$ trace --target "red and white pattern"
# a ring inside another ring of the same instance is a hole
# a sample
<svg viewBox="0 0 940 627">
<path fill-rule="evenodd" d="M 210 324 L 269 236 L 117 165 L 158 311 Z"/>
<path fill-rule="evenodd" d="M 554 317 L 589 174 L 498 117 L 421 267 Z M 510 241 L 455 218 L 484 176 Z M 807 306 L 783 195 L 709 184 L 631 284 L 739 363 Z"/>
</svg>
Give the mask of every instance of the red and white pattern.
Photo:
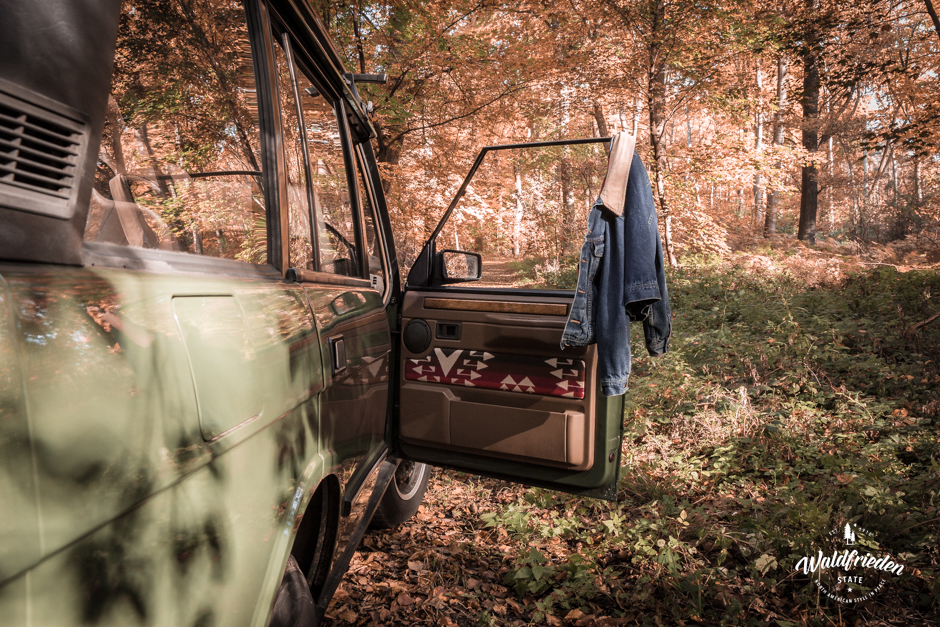
<svg viewBox="0 0 940 627">
<path fill-rule="evenodd" d="M 427 357 L 416 359 L 407 359 L 405 365 L 405 380 L 447 384 L 580 399 L 584 398 L 585 366 L 582 360 L 571 359 L 545 358 L 534 356 L 455 349 L 451 350 L 436 348 Z"/>
</svg>

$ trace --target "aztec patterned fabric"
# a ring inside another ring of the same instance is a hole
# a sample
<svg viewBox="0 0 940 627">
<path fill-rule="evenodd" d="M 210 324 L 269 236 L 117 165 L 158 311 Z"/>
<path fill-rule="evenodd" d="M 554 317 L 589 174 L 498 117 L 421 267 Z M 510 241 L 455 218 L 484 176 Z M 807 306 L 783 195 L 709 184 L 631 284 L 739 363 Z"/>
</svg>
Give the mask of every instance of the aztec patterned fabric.
<svg viewBox="0 0 940 627">
<path fill-rule="evenodd" d="M 407 380 L 447 384 L 580 399 L 584 398 L 585 366 L 582 360 L 570 359 L 544 358 L 532 356 L 455 349 L 451 351 L 435 348 L 429 356 L 419 359 L 406 359 L 405 376 Z"/>
</svg>

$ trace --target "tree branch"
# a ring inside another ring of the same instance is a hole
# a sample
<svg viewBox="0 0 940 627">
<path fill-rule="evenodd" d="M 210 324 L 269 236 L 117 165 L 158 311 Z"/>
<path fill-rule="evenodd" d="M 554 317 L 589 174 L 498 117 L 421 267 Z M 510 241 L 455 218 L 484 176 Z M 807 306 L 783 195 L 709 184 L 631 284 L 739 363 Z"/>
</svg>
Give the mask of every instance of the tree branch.
<svg viewBox="0 0 940 627">
<path fill-rule="evenodd" d="M 940 39 L 940 18 L 937 13 L 937 12 L 932 3 L 932 0 L 924 0 L 928 14 L 930 15 L 932 21 L 936 32 Z"/>
<path fill-rule="evenodd" d="M 940 311 L 925 320 L 915 324 L 908 328 L 907 333 L 909 336 L 921 328 L 940 318 Z"/>
</svg>

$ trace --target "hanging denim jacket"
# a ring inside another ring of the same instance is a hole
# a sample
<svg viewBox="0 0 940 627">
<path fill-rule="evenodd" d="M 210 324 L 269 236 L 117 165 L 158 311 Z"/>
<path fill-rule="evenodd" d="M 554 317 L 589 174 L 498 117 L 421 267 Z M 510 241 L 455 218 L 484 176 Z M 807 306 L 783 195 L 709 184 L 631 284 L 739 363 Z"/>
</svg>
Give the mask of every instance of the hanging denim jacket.
<svg viewBox="0 0 940 627">
<path fill-rule="evenodd" d="M 665 278 L 663 255 L 649 178 L 639 156 L 635 152 L 630 168 L 623 214 L 618 216 L 606 210 L 600 198 L 595 202 L 588 216 L 588 229 L 581 251 L 577 285 L 574 299 L 561 341 L 561 348 L 597 343 L 599 377 L 603 396 L 616 396 L 626 392 L 631 366 L 629 322 L 643 321 L 646 347 L 650 355 L 657 356 L 667 352 L 671 333 L 671 314 Z"/>
</svg>

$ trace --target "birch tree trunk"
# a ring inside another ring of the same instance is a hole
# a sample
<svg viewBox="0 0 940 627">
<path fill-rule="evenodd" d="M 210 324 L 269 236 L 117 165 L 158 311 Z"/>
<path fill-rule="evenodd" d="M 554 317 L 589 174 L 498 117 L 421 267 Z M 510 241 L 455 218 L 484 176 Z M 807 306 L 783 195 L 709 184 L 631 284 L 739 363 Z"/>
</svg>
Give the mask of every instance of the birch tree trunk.
<svg viewBox="0 0 940 627">
<path fill-rule="evenodd" d="M 513 215 L 512 236 L 512 253 L 514 257 L 519 257 L 521 250 L 521 224 L 523 216 L 522 187 L 522 181 L 521 172 L 519 166 L 515 164 L 514 170 L 516 198 Z"/>
<path fill-rule="evenodd" d="M 755 116 L 755 151 L 756 159 L 759 160 L 762 152 L 763 142 L 762 90 L 762 74 L 759 64 L 756 69 L 757 101 L 757 106 Z M 754 176 L 753 193 L 754 203 L 753 224 L 758 225 L 761 223 L 763 203 L 761 185 L 761 175 L 758 169 Z"/>
<path fill-rule="evenodd" d="M 828 163 L 828 174 L 829 180 L 826 189 L 827 216 L 829 221 L 830 235 L 835 225 L 835 218 L 832 197 L 832 191 L 834 183 L 833 139 L 831 135 L 828 139 L 827 155 Z"/>
<path fill-rule="evenodd" d="M 636 98 L 633 118 L 632 133 L 633 137 L 636 138 L 638 134 L 639 122 L 642 110 L 642 101 L 638 93 Z"/>
<path fill-rule="evenodd" d="M 663 220 L 663 244 L 664 252 L 670 266 L 674 268 L 678 266 L 672 239 L 672 218 L 664 187 L 664 175 L 666 164 L 665 148 L 664 144 L 666 125 L 666 68 L 660 63 L 658 68 L 651 78 L 649 101 L 650 121 L 650 139 L 653 155 L 654 185 Z M 657 8 L 664 11 L 662 3 L 657 3 Z M 651 67 L 655 62 L 655 58 L 651 58 Z M 661 11 L 656 18 L 663 17 Z"/>
<path fill-rule="evenodd" d="M 775 145 L 782 146 L 784 141 L 784 113 L 786 106 L 786 81 L 788 69 L 788 63 L 785 56 L 781 56 L 778 60 L 777 69 L 777 109 L 774 115 L 774 134 L 773 141 Z M 767 207 L 765 218 L 764 233 L 765 237 L 769 237 L 775 234 L 778 208 L 778 190 L 770 190 L 768 194 Z M 775 164 L 775 169 L 779 171 L 783 164 L 778 160 Z"/>
</svg>

